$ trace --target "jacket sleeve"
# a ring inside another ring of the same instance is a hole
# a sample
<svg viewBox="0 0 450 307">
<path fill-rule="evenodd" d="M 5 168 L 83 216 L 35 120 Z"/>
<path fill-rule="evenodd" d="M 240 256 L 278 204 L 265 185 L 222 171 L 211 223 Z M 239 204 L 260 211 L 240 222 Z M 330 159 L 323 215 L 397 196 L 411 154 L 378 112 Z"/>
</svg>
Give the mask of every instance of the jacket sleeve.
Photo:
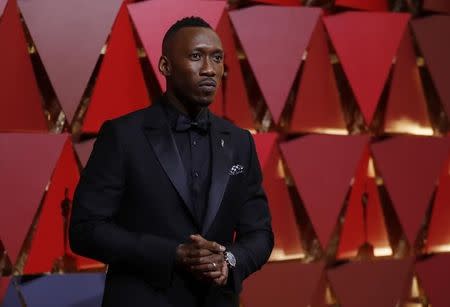
<svg viewBox="0 0 450 307">
<path fill-rule="evenodd" d="M 107 121 L 101 128 L 89 160 L 82 174 L 74 195 L 72 212 L 69 230 L 69 237 L 71 249 L 76 253 L 84 256 L 140 274 L 153 286 L 164 288 L 170 285 L 174 263 L 175 253 L 178 243 L 154 235 L 134 232 L 129 231 L 114 222 L 119 211 L 126 186 L 126 173 L 124 149 L 124 144 L 120 144 L 120 139 L 113 121 Z"/>
<path fill-rule="evenodd" d="M 274 243 L 274 238 L 271 226 L 271 218 L 267 200 L 265 193 L 262 187 L 262 176 L 253 138 L 249 132 L 248 134 L 250 145 L 249 170 L 246 176 L 247 188 L 247 194 L 244 202 L 240 208 L 238 223 L 236 229 L 236 238 L 234 243 L 228 247 L 229 251 L 234 255 L 237 261 L 236 267 L 230 271 L 229 284 L 234 292 L 239 293 L 242 288 L 242 281 L 254 272 L 260 269 L 269 259 Z"/>
</svg>

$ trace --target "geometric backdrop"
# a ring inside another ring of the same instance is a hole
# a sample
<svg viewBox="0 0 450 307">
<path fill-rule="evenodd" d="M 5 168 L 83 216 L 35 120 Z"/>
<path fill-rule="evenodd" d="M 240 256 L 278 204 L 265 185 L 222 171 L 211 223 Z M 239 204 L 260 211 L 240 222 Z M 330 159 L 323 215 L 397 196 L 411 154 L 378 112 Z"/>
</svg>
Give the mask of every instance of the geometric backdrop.
<svg viewBox="0 0 450 307">
<path fill-rule="evenodd" d="M 162 37 L 169 25 L 184 16 L 201 15 L 214 27 L 222 40 L 225 51 L 225 76 L 210 111 L 252 132 L 264 177 L 263 185 L 269 197 L 275 240 L 275 247 L 268 265 L 245 281 L 241 299 L 243 306 L 395 306 L 449 306 L 450 228 L 450 55 L 450 8 L 448 0 L 259 0 L 144 0 L 88 0 L 0 0 L 0 206 L 0 301 L 5 306 L 98 306 L 104 281 L 105 264 L 73 254 L 67 243 L 67 226 L 73 193 L 101 125 L 105 121 L 150 105 L 164 89 L 164 80 L 155 66 L 159 57 Z"/>
</svg>

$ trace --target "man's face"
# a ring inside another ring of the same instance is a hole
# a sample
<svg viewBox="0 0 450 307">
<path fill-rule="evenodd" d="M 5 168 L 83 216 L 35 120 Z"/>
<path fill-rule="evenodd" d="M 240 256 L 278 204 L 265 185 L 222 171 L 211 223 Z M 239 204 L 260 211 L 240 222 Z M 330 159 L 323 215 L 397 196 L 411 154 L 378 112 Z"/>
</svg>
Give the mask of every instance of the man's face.
<svg viewBox="0 0 450 307">
<path fill-rule="evenodd" d="M 187 27 L 179 30 L 172 38 L 169 44 L 167 57 L 170 74 L 166 75 L 168 90 L 172 90 L 176 96 L 186 104 L 194 104 L 197 106 L 207 106 L 213 101 L 223 75 L 224 69 L 223 59 L 224 55 L 220 39 L 214 31 L 208 28 L 198 27 Z"/>
</svg>

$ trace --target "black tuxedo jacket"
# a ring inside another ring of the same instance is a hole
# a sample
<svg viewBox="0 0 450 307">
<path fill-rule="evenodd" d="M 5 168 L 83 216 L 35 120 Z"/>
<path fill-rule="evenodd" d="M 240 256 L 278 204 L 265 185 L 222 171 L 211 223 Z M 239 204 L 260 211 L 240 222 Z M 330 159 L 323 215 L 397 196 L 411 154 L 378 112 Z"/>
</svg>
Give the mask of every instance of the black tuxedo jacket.
<svg viewBox="0 0 450 307">
<path fill-rule="evenodd" d="M 238 306 L 238 297 L 242 281 L 267 261 L 273 247 L 273 236 L 267 200 L 261 185 L 262 178 L 253 140 L 251 134 L 211 114 L 211 150 L 212 154 L 211 183 L 206 214 L 203 225 L 198 225 L 194 216 L 186 174 L 160 101 L 150 107 L 107 122 L 102 127 L 89 160 L 82 174 L 74 196 L 69 234 L 71 247 L 74 252 L 107 263 L 108 269 L 102 306 L 184 306 Z M 215 241 L 227 247 L 236 257 L 237 265 L 230 273 L 228 285 L 223 287 L 205 287 L 188 275 L 176 269 L 174 265 L 176 247 L 187 240 L 190 234 L 201 233 L 206 239 Z M 244 167 L 242 172 L 230 172 L 232 166 L 238 164 Z"/>
</svg>

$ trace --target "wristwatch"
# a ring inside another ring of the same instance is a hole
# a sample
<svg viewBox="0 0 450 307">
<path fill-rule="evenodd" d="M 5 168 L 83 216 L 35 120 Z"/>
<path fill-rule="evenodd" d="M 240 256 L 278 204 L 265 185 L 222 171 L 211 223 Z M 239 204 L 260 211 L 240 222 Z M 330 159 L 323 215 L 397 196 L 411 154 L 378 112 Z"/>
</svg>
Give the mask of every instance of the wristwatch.
<svg viewBox="0 0 450 307">
<path fill-rule="evenodd" d="M 229 268 L 234 268 L 236 265 L 236 259 L 234 255 L 230 252 L 229 251 L 225 251 L 224 254 L 225 261 L 227 264 Z"/>
</svg>

